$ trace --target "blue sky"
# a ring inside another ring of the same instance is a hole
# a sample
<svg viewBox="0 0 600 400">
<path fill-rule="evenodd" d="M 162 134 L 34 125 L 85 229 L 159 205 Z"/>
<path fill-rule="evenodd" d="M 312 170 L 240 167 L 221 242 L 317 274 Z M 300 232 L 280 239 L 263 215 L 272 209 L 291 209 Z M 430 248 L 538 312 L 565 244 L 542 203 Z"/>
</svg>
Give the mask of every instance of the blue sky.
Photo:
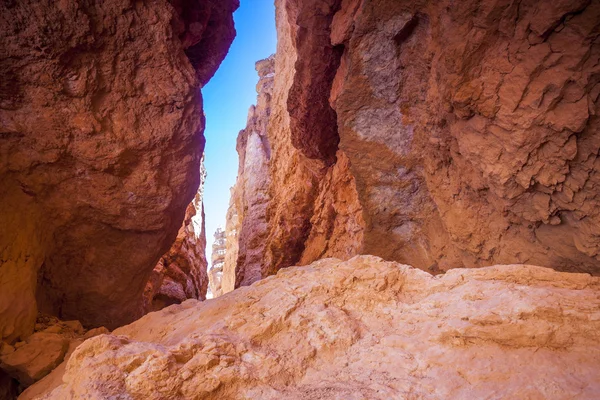
<svg viewBox="0 0 600 400">
<path fill-rule="evenodd" d="M 234 185 L 238 167 L 238 156 L 235 148 L 238 132 L 245 127 L 249 107 L 256 102 L 256 86 L 258 78 L 254 63 L 274 53 L 276 48 L 276 37 L 274 0 L 241 0 L 240 8 L 234 14 L 235 26 L 237 34 L 226 57 L 215 75 L 206 86 L 202 89 L 206 119 L 205 138 L 206 136 L 205 163 L 207 174 L 204 192 L 204 204 L 206 216 L 207 256 L 209 262 L 214 233 L 218 226 L 225 228 L 225 219 L 230 197 L 230 187 Z"/>
</svg>

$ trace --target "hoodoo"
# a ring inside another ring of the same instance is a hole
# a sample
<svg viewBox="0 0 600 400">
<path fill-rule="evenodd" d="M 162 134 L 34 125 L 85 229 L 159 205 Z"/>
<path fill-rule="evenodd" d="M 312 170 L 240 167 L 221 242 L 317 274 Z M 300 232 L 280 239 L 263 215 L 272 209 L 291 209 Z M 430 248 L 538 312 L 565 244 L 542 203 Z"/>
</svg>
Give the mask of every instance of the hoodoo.
<svg viewBox="0 0 600 400">
<path fill-rule="evenodd" d="M 240 5 L 238 0 L 19 0 L 0 3 L 0 400 L 67 399 L 449 399 L 494 398 L 537 399 L 600 399 L 600 0 L 416 0 L 275 0 L 276 48 L 235 66 L 240 77 L 257 60 L 256 102 L 236 127 L 239 162 L 224 227 L 217 232 L 208 272 L 206 224 L 214 216 L 204 184 L 205 118 L 201 90 L 217 71 L 236 35 L 233 14 Z M 243 0 L 236 24 L 255 28 L 264 21 L 243 19 L 243 7 L 264 7 L 263 2 Z M 246 52 L 239 40 L 230 50 Z M 218 75 L 210 85 L 227 85 Z"/>
</svg>

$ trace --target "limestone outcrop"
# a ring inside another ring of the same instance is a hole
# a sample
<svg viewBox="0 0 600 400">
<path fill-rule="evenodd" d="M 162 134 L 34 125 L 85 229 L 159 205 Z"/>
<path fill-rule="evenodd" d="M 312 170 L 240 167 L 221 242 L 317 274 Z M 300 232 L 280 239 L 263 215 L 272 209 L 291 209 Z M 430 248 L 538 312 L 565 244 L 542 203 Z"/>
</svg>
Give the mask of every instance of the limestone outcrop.
<svg viewBox="0 0 600 400">
<path fill-rule="evenodd" d="M 86 326 L 118 326 L 138 318 L 144 311 L 142 293 L 151 272 L 161 256 L 170 249 L 198 187 L 204 124 L 200 87 L 208 81 L 227 52 L 235 33 L 231 14 L 238 7 L 238 0 L 185 0 L 134 2 L 128 0 L 86 1 L 36 1 L 4 1 L 0 5 L 0 175 L 0 339 L 13 342 L 32 333 L 38 308 L 66 319 L 78 319 Z"/>
<path fill-rule="evenodd" d="M 349 258 L 357 254 L 371 254 L 437 273 L 453 268 L 520 262 L 542 265 L 563 271 L 583 271 L 600 275 L 600 127 L 598 116 L 600 104 L 600 1 L 557 1 L 528 0 L 523 2 L 475 0 L 460 1 L 348 0 L 281 0 L 276 2 L 278 41 L 271 108 L 266 137 L 270 146 L 266 244 L 261 263 L 264 276 L 291 265 L 306 264 L 324 257 Z M 249 241 L 239 237 L 240 249 Z"/>
<path fill-rule="evenodd" d="M 67 365 L 63 384 L 42 399 L 86 398 L 181 399 L 331 399 L 338 398 L 369 399 L 411 398 L 422 399 L 483 398 L 563 398 L 596 399 L 600 388 L 600 278 L 526 265 L 510 265 L 471 269 L 454 269 L 439 277 L 411 267 L 369 256 L 358 256 L 346 262 L 329 258 L 307 266 L 283 269 L 277 275 L 206 302 L 190 300 L 147 315 L 132 324 L 84 342 L 76 349 Z"/>
</svg>

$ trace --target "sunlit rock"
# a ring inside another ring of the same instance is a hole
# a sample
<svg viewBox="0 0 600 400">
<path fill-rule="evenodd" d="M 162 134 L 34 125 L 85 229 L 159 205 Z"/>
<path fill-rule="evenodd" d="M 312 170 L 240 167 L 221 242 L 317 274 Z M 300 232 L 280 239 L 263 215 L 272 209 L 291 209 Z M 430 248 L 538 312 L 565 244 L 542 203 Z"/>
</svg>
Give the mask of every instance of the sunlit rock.
<svg viewBox="0 0 600 400">
<path fill-rule="evenodd" d="M 418 269 L 364 255 L 345 262 L 329 258 L 304 267 L 289 268 L 255 284 L 205 302 L 191 300 L 147 316 L 110 334 L 93 338 L 80 345 L 68 362 L 62 385 L 43 399 L 126 397 L 156 399 L 257 399 L 355 398 L 359 399 L 423 398 L 432 399 L 469 398 L 566 398 L 595 399 L 600 389 L 600 278 L 525 265 L 496 266 L 478 269 L 455 269 L 438 278 Z"/>
</svg>

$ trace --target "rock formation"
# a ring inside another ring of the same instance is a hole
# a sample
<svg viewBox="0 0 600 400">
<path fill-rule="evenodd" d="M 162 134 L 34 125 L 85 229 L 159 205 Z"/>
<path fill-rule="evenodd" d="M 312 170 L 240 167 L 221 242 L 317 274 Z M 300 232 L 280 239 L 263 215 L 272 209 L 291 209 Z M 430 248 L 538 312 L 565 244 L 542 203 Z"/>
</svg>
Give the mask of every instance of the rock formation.
<svg viewBox="0 0 600 400">
<path fill-rule="evenodd" d="M 209 271 L 209 276 L 212 298 L 220 296 L 223 292 L 222 287 L 223 269 L 226 257 L 227 247 L 227 233 L 223 229 L 219 227 L 214 234 L 214 241 L 212 245 L 211 262 L 211 267 Z"/>
<path fill-rule="evenodd" d="M 278 39 L 274 83 L 267 137 L 271 149 L 267 213 L 268 233 L 261 261 L 263 277 L 289 265 L 306 264 L 323 257 L 349 258 L 357 254 L 372 254 L 437 273 L 458 267 L 477 267 L 499 263 L 533 263 L 561 270 L 600 273 L 600 136 L 598 118 L 600 103 L 600 44 L 597 39 L 600 28 L 600 3 L 596 1 L 521 2 L 476 0 L 449 2 L 381 0 L 281 0 L 276 2 Z M 246 273 L 241 253 L 237 260 L 238 278 Z M 251 242 L 240 235 L 239 249 Z M 253 206 L 261 215 L 264 204 Z"/>
<path fill-rule="evenodd" d="M 478 269 L 455 269 L 438 278 L 412 267 L 362 255 L 345 262 L 328 258 L 305 267 L 289 268 L 260 282 L 206 302 L 191 300 L 148 315 L 132 324 L 80 344 L 67 364 L 64 383 L 42 399 L 84 398 L 205 399 L 387 399 L 404 398 L 429 399 L 480 398 L 563 398 L 596 399 L 600 389 L 600 278 L 525 265 L 496 266 Z"/>
<path fill-rule="evenodd" d="M 199 191 L 204 122 L 200 90 L 222 61 L 234 34 L 232 15 L 238 0 L 71 1 L 25 0 L 0 3 L 0 324 L 0 400 L 11 399 L 26 387 L 20 399 L 312 399 L 597 398 L 600 391 L 600 276 L 600 237 L 600 0 L 463 0 L 276 0 L 277 55 L 258 62 L 258 98 L 237 141 L 240 164 L 227 218 L 210 274 L 216 299 L 203 302 L 207 281 L 203 226 L 194 222 L 203 211 Z M 111 333 L 105 329 L 129 322 L 152 310 L 159 310 Z M 38 310 L 70 320 L 38 319 Z"/>
<path fill-rule="evenodd" d="M 230 190 L 230 202 L 226 217 L 226 251 L 220 283 L 221 294 L 229 292 L 236 288 L 236 281 L 237 259 L 239 251 L 239 234 L 241 223 L 241 219 L 238 212 L 238 204 L 241 198 L 239 194 L 239 185 L 236 184 Z M 238 180 L 241 178 L 238 174 Z"/>
<path fill-rule="evenodd" d="M 16 397 L 17 388 L 21 391 L 38 381 L 42 380 L 36 389 L 28 390 L 19 398 L 28 399 L 30 394 L 45 392 L 58 386 L 64 370 L 64 365 L 76 347 L 86 339 L 109 332 L 106 328 L 102 327 L 86 331 L 78 320 L 61 321 L 54 317 L 40 314 L 35 325 L 35 332 L 23 341 L 15 343 L 14 346 L 0 341 L 0 368 L 7 376 L 4 380 L 0 379 L 0 400 L 11 400 Z M 2 390 L 8 393 L 2 396 Z M 14 389 L 12 395 L 8 390 Z M 63 368 L 56 368 L 61 364 Z M 51 386 L 47 382 L 52 382 Z"/>
<path fill-rule="evenodd" d="M 142 291 L 154 266 L 175 240 L 186 210 L 198 188 L 204 124 L 200 88 L 211 77 L 228 50 L 234 35 L 232 13 L 238 5 L 238 0 L 184 0 L 136 2 L 125 0 L 56 2 L 23 0 L 0 3 L 0 122 L 0 338 L 12 342 L 32 333 L 38 308 L 66 319 L 79 319 L 85 326 L 117 326 L 137 319 L 143 312 Z"/>
<path fill-rule="evenodd" d="M 207 264 L 205 252 L 206 242 L 204 217 L 203 194 L 203 189 L 206 176 L 206 170 L 201 162 L 201 180 L 199 189 L 193 201 L 188 205 L 184 221 L 171 248 L 159 261 L 152 272 L 144 291 L 145 311 L 155 311 L 172 304 L 177 304 L 189 298 L 205 300 L 208 285 Z"/>
<path fill-rule="evenodd" d="M 208 285 L 207 262 L 205 254 L 206 240 L 204 226 L 204 211 L 200 193 L 198 193 L 193 202 L 188 205 L 184 221 L 179 231 L 175 242 L 167 253 L 163 255 L 153 270 L 144 290 L 145 312 L 155 311 L 172 304 L 178 304 L 190 298 L 205 300 Z M 199 209 L 201 217 L 201 225 L 196 226 L 193 221 Z"/>
<path fill-rule="evenodd" d="M 223 269 L 223 291 L 228 292 L 241 285 L 248 285 L 266 276 L 264 259 L 269 227 L 267 220 L 267 207 L 269 203 L 269 167 L 271 148 L 267 134 L 267 128 L 271 112 L 271 102 L 274 78 L 274 56 L 255 63 L 259 78 L 257 86 L 257 103 L 249 109 L 247 127 L 239 132 L 236 145 L 239 158 L 238 178 L 231 192 L 230 206 L 227 217 L 227 255 Z"/>
</svg>

